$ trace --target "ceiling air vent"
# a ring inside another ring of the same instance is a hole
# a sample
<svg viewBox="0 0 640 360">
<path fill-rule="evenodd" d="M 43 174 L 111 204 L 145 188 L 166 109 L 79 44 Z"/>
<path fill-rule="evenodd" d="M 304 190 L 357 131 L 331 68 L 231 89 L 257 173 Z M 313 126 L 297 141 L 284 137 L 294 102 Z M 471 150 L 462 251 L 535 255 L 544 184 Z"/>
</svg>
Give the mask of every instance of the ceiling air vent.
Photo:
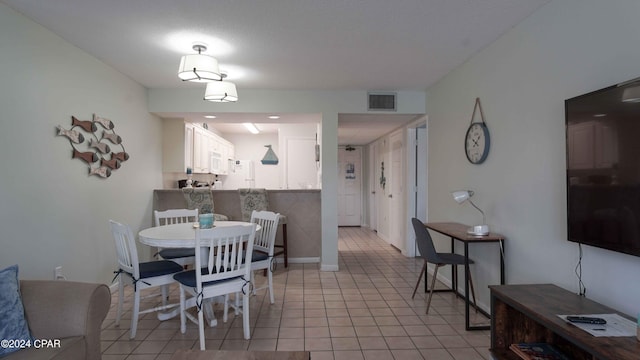
<svg viewBox="0 0 640 360">
<path fill-rule="evenodd" d="M 368 95 L 368 110 L 373 111 L 396 111 L 396 100 L 397 94 L 394 92 L 369 92 Z"/>
</svg>

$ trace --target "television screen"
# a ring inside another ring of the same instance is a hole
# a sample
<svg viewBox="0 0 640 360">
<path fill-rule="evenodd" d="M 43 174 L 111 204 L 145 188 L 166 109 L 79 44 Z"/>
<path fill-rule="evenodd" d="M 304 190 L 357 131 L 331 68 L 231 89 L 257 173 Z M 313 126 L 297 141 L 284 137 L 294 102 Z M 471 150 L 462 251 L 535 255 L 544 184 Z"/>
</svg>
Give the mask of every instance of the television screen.
<svg viewBox="0 0 640 360">
<path fill-rule="evenodd" d="M 566 155 L 567 165 L 566 172 L 567 190 L 568 240 L 620 252 L 640 256 L 640 78 L 632 81 L 585 94 L 565 101 L 566 125 Z"/>
</svg>

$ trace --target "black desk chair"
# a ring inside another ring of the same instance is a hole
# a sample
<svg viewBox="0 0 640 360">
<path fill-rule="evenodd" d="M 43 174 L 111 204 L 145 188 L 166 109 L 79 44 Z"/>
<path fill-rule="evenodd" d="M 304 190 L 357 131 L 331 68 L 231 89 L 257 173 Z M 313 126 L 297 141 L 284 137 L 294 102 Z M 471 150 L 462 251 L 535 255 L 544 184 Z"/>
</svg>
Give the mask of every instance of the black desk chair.
<svg viewBox="0 0 640 360">
<path fill-rule="evenodd" d="M 416 218 L 412 218 L 412 223 L 415 233 L 418 246 L 421 256 L 425 261 L 412 295 L 413 300 L 422 277 L 426 271 L 428 262 L 434 264 L 435 268 L 428 297 L 426 313 L 428 314 L 437 276 L 438 270 L 441 266 L 449 265 L 456 266 L 465 264 L 465 256 L 453 253 L 438 253 L 435 248 L 433 241 L 428 231 L 422 222 Z M 470 271 L 468 274 L 474 305 L 477 308 L 473 284 Z M 457 274 L 454 267 L 454 276 Z M 474 263 L 470 258 L 469 263 Z M 452 289 L 452 291 L 457 291 L 457 289 Z"/>
</svg>

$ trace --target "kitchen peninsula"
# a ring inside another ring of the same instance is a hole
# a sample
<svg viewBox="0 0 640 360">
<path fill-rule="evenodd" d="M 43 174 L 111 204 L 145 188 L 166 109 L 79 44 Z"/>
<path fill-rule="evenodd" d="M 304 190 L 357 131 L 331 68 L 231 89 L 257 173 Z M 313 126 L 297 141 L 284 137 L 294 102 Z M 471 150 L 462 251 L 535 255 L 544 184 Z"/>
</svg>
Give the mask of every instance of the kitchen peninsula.
<svg viewBox="0 0 640 360">
<path fill-rule="evenodd" d="M 319 189 L 298 189 L 294 190 L 267 190 L 270 210 L 287 216 L 288 252 L 289 262 L 319 262 L 321 251 L 321 203 L 320 198 L 321 194 Z M 215 213 L 227 215 L 230 220 L 242 220 L 238 190 L 211 190 Z M 154 190 L 153 205 L 153 210 L 165 210 L 173 208 L 186 208 L 186 203 L 181 189 L 166 189 L 164 190 Z M 278 231 L 277 243 L 281 243 L 282 231 Z"/>
</svg>

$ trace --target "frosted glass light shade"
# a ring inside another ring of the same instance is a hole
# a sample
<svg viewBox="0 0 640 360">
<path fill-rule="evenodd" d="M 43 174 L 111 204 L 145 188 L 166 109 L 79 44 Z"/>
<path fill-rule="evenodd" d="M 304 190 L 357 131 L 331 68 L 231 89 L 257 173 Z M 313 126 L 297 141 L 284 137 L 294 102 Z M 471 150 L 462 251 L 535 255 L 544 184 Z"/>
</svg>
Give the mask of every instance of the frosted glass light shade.
<svg viewBox="0 0 640 360">
<path fill-rule="evenodd" d="M 460 204 L 467 200 L 473 195 L 473 191 L 468 191 L 465 190 L 461 191 L 456 191 L 451 193 L 455 201 L 459 204 Z"/>
<path fill-rule="evenodd" d="M 215 102 L 236 102 L 238 98 L 237 92 L 235 84 L 227 81 L 215 81 L 207 83 L 204 98 L 204 100 Z"/>
<path fill-rule="evenodd" d="M 220 72 L 217 59 L 211 56 L 202 54 L 193 54 L 182 56 L 178 72 L 178 77 L 184 81 L 201 82 L 205 82 L 218 81 L 222 79 L 222 76 Z"/>
</svg>

